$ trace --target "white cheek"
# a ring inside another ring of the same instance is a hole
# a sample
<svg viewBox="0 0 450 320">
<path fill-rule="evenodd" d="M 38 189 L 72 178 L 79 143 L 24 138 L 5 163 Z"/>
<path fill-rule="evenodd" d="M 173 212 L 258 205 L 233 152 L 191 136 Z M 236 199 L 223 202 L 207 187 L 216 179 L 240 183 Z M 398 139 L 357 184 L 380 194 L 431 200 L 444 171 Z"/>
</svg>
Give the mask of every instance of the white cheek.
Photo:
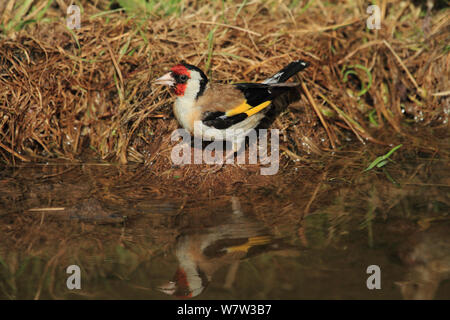
<svg viewBox="0 0 450 320">
<path fill-rule="evenodd" d="M 198 93 L 200 89 L 200 85 L 199 81 L 188 81 L 186 87 L 183 98 L 195 100 Z"/>
<path fill-rule="evenodd" d="M 200 90 L 200 82 L 201 78 L 198 74 L 193 72 L 192 74 L 192 78 L 187 81 L 183 96 L 178 96 L 175 102 L 174 107 L 174 112 L 177 119 L 181 126 L 191 132 L 193 131 L 192 123 L 191 123 L 194 112 L 196 112 L 199 110 L 195 106 L 197 96 Z"/>
<path fill-rule="evenodd" d="M 177 119 L 181 126 L 191 132 L 193 130 L 191 121 L 193 114 L 197 109 L 194 107 L 197 95 L 199 91 L 200 86 L 198 81 L 188 81 L 186 88 L 183 95 L 178 97 L 175 102 L 174 107 L 174 112 Z"/>
</svg>

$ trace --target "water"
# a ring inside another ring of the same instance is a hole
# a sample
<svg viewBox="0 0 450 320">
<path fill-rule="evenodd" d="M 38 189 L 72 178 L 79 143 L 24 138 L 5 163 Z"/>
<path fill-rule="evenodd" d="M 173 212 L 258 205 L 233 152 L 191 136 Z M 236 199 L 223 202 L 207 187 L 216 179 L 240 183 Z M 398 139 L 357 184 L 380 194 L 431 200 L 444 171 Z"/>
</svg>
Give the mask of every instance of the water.
<svg viewBox="0 0 450 320">
<path fill-rule="evenodd" d="M 389 165 L 388 174 L 397 182 L 393 184 L 382 170 L 364 174 L 352 164 L 345 166 L 337 161 L 333 167 L 313 166 L 292 168 L 275 177 L 260 178 L 251 171 L 229 181 L 219 175 L 213 182 L 207 179 L 194 186 L 186 179 L 152 173 L 151 168 L 106 166 L 97 164 L 28 166 L 1 169 L 0 177 L 0 299 L 176 299 L 180 296 L 202 299 L 355 299 L 450 298 L 450 253 L 449 180 L 447 166 L 444 161 L 423 160 Z M 81 274 L 81 289 L 68 290 L 66 268 L 71 265 L 79 265 Z M 368 290 L 367 285 L 367 268 L 372 265 L 380 266 L 380 289 Z"/>
</svg>

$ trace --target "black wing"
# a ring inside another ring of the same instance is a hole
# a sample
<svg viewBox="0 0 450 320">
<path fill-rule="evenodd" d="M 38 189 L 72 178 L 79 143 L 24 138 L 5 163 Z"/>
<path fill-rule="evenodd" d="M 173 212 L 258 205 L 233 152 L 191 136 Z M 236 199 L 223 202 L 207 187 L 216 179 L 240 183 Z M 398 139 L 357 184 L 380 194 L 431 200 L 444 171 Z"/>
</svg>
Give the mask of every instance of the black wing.
<svg viewBox="0 0 450 320">
<path fill-rule="evenodd" d="M 217 129 L 226 129 L 238 123 L 255 114 L 267 111 L 273 100 L 282 94 L 290 90 L 299 84 L 294 83 L 284 84 L 272 84 L 250 83 L 239 83 L 233 85 L 244 94 L 245 100 L 244 102 L 226 112 L 204 112 L 202 119 L 204 124 Z"/>
</svg>

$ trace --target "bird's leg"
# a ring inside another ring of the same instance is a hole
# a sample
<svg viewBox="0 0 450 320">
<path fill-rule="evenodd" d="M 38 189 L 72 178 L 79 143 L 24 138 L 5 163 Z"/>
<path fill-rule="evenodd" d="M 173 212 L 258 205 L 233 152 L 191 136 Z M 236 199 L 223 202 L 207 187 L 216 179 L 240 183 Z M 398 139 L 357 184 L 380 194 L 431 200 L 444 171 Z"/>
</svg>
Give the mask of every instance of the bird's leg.
<svg viewBox="0 0 450 320">
<path fill-rule="evenodd" d="M 268 130 L 260 130 L 258 144 L 257 143 L 258 152 L 259 164 L 262 165 L 266 165 L 272 162 L 272 154 L 269 155 L 268 148 L 268 141 L 269 137 L 267 131 Z"/>
<path fill-rule="evenodd" d="M 213 174 L 218 172 L 219 171 L 223 168 L 223 163 L 218 163 L 220 164 L 216 164 L 211 168 L 207 169 L 203 169 L 202 172 L 205 173 Z"/>
<path fill-rule="evenodd" d="M 243 170 L 247 170 L 240 164 L 241 157 L 241 153 L 243 152 L 243 159 L 245 164 L 245 140 L 244 142 L 237 140 L 232 143 L 232 154 L 230 150 L 230 152 L 233 160 L 232 164 L 238 167 Z M 236 155 L 236 163 L 234 160 L 234 155 Z"/>
<path fill-rule="evenodd" d="M 209 169 L 205 169 L 201 171 L 204 172 L 211 173 L 215 173 L 219 171 L 223 168 L 224 164 L 231 164 L 234 166 L 235 166 L 234 159 L 235 150 L 226 150 L 224 159 L 221 163 L 215 164 L 213 168 Z"/>
<path fill-rule="evenodd" d="M 215 156 L 211 158 L 208 158 L 208 162 L 207 160 L 206 163 L 213 164 L 215 165 L 211 168 L 202 170 L 202 172 L 209 173 L 215 173 L 221 170 L 227 158 L 226 157 L 224 161 L 223 154 L 223 145 L 217 146 L 217 145 L 213 147 L 213 148 Z M 220 157 L 217 157 L 218 153 L 220 153 Z M 210 162 L 212 161 L 213 163 Z"/>
<path fill-rule="evenodd" d="M 225 155 L 223 161 L 220 163 L 216 163 L 213 168 L 207 169 L 202 170 L 202 172 L 209 173 L 215 173 L 219 171 L 223 168 L 224 164 L 230 164 L 241 169 L 246 170 L 239 162 L 240 161 L 235 160 L 235 154 L 237 159 L 237 155 L 241 152 L 244 152 L 244 156 L 245 154 L 245 144 L 243 144 L 238 142 L 234 142 L 230 145 L 233 146 L 230 148 L 226 147 Z M 227 141 L 227 145 L 228 147 L 228 143 Z M 245 161 L 245 156 L 244 159 Z"/>
<path fill-rule="evenodd" d="M 267 146 L 267 142 L 265 145 L 262 145 L 258 144 L 258 149 L 259 161 L 260 165 L 265 165 L 269 163 L 270 163 L 271 160 L 268 154 Z"/>
<path fill-rule="evenodd" d="M 225 154 L 225 156 L 224 163 L 229 164 L 230 164 L 234 165 L 235 161 L 235 154 L 236 152 L 233 147 L 233 149 L 228 149 L 227 147 Z"/>
</svg>

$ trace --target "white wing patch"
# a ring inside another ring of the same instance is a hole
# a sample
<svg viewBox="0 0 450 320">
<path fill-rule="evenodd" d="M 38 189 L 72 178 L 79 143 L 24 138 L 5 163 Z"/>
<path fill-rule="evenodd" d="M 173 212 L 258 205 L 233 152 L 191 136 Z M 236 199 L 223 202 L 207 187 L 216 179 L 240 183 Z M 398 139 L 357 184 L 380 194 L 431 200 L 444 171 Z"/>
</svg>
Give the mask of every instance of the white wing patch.
<svg viewBox="0 0 450 320">
<path fill-rule="evenodd" d="M 262 82 L 264 84 L 266 84 L 277 83 L 282 75 L 284 74 L 284 72 L 280 72 L 267 79 Z"/>
</svg>

